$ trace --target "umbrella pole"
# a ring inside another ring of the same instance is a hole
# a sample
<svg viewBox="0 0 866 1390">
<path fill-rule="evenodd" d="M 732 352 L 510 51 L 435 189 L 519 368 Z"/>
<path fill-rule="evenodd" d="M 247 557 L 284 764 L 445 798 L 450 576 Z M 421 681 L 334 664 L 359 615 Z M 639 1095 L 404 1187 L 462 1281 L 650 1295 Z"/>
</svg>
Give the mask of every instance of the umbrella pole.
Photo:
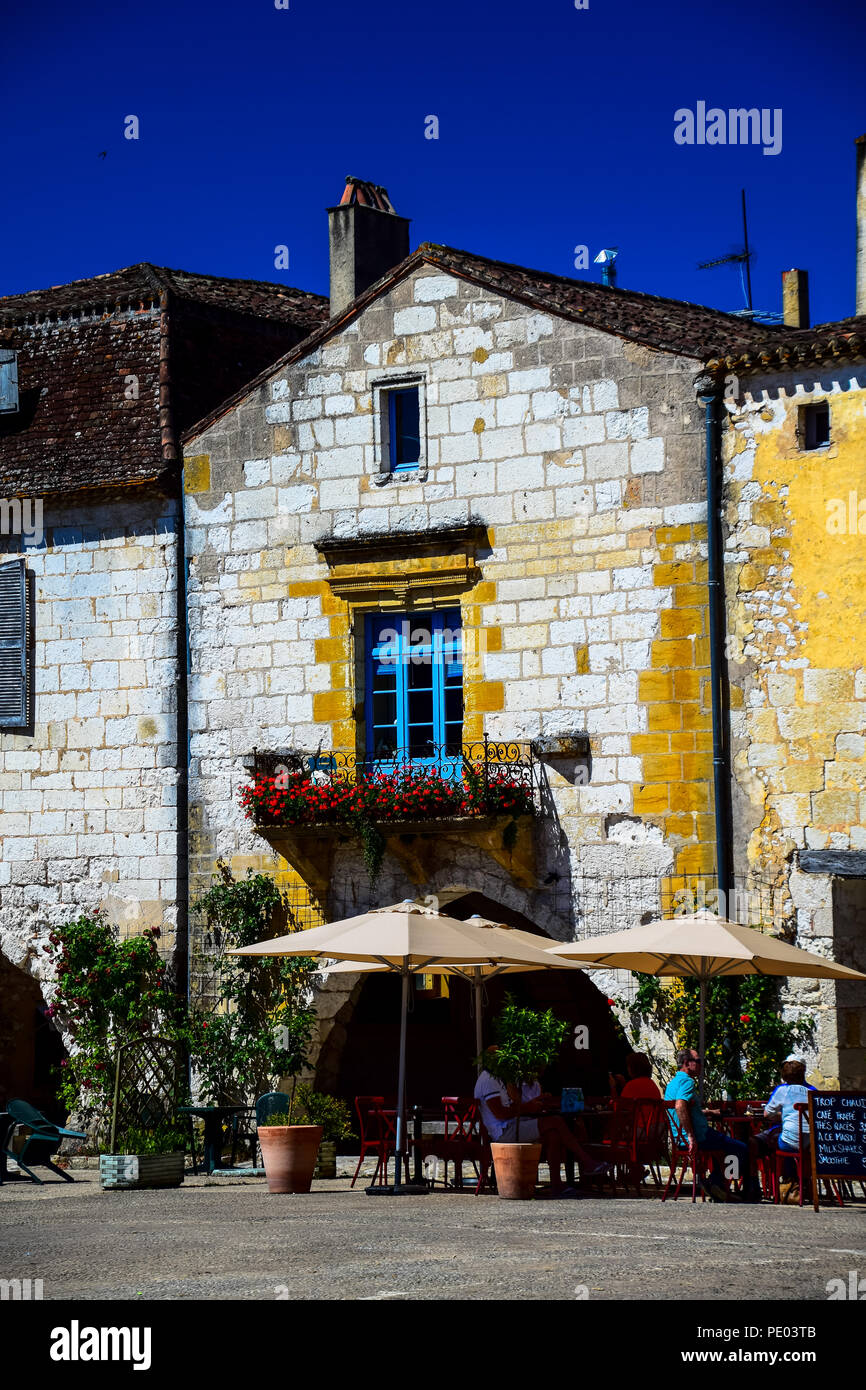
<svg viewBox="0 0 866 1390">
<path fill-rule="evenodd" d="M 699 1026 L 699 1048 L 702 1061 L 699 1083 L 699 1097 L 702 1105 L 704 1100 L 704 1082 L 706 1066 L 705 1051 L 706 1023 L 707 981 L 706 976 L 700 976 L 700 985 Z"/>
<path fill-rule="evenodd" d="M 408 966 L 404 963 L 402 970 L 401 1015 L 398 1085 L 395 1166 L 395 1186 L 400 1186 L 402 1181 L 402 1168 L 405 1161 L 406 1142 L 405 1133 L 405 1099 L 407 1020 L 408 1009 L 409 975 Z"/>
<path fill-rule="evenodd" d="M 480 1058 L 483 1047 L 482 1004 L 482 970 L 480 966 L 475 966 L 474 972 L 475 1024 L 475 1036 L 477 1060 L 477 1075 L 481 1075 L 482 1065 Z"/>
</svg>

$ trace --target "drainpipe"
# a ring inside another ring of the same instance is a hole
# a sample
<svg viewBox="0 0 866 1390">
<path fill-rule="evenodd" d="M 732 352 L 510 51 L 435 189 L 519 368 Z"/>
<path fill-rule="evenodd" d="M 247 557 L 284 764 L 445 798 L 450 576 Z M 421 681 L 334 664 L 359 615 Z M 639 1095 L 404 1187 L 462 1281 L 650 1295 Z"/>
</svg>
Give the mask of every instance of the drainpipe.
<svg viewBox="0 0 866 1390">
<path fill-rule="evenodd" d="M 171 299 L 169 290 L 159 283 L 160 326 L 159 381 L 159 416 L 162 456 L 169 479 L 169 491 L 175 493 L 177 505 L 176 563 L 176 753 L 177 787 L 176 821 L 177 825 L 176 952 L 179 986 L 182 980 L 188 1003 L 190 995 L 190 977 L 188 836 L 189 756 L 188 713 L 188 676 L 190 664 L 187 612 L 187 571 L 182 460 L 177 440 L 171 396 L 170 332 Z"/>
<path fill-rule="evenodd" d="M 721 524 L 721 431 L 723 383 L 717 375 L 708 373 L 696 378 L 698 396 L 705 409 L 705 451 L 708 545 L 709 630 L 711 679 L 712 743 L 717 884 L 725 894 L 726 916 L 731 882 L 731 794 L 727 731 L 727 708 L 728 704 L 724 640 L 725 624 L 723 558 Z"/>
<path fill-rule="evenodd" d="M 720 374 L 707 372 L 696 379 L 698 396 L 705 409 L 705 454 L 707 509 L 709 618 L 715 840 L 718 888 L 723 892 L 724 916 L 730 917 L 732 807 L 728 738 L 728 690 L 725 651 L 725 604 L 721 516 L 722 502 L 721 445 L 723 379 Z M 736 979 L 728 980 L 728 1009 L 732 1021 L 739 1016 L 739 987 Z M 733 1043 L 728 1079 L 739 1073 L 739 1050 L 735 1023 L 731 1023 Z M 701 1057 L 705 1046 L 704 1027 L 707 985 L 701 981 L 702 1019 Z"/>
</svg>

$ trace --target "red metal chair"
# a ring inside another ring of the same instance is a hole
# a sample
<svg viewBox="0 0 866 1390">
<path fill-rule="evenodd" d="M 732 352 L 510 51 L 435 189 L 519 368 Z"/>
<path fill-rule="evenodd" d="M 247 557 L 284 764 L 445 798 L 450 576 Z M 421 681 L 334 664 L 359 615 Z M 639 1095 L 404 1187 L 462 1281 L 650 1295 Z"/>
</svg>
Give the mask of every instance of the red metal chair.
<svg viewBox="0 0 866 1390">
<path fill-rule="evenodd" d="M 619 1098 L 614 1104 L 614 1114 L 610 1120 L 606 1134 L 600 1143 L 586 1145 L 594 1155 L 611 1164 L 616 1171 L 623 1173 L 623 1185 L 626 1192 L 631 1184 L 639 1194 L 644 1168 L 648 1166 L 658 1187 L 662 1186 L 658 1164 L 668 1155 L 668 1133 L 667 1110 L 664 1102 L 659 1099 Z M 612 1184 L 616 1194 L 616 1176 Z"/>
<path fill-rule="evenodd" d="M 661 1099 L 639 1099 L 636 1104 L 634 1130 L 634 1154 L 636 1163 L 649 1168 L 657 1187 L 661 1190 L 662 1182 L 659 1167 L 660 1163 L 668 1159 L 670 1133 L 665 1102 Z"/>
<path fill-rule="evenodd" d="M 495 1171 L 493 1163 L 490 1139 L 479 1110 L 476 1113 L 476 1137 L 472 1142 L 476 1146 L 471 1155 L 473 1161 L 477 1166 L 479 1176 L 474 1195 L 478 1196 L 488 1184 L 495 1191 Z"/>
<path fill-rule="evenodd" d="M 808 1103 L 800 1102 L 793 1106 L 798 1113 L 798 1149 L 796 1153 L 776 1150 L 772 1171 L 772 1191 L 774 1204 L 779 1204 L 781 1179 L 786 1163 L 792 1162 L 796 1165 L 798 1189 L 798 1205 L 802 1207 L 804 1202 L 804 1189 L 806 1181 L 811 1182 L 811 1152 L 809 1143 L 803 1144 L 808 1134 L 804 1127 L 804 1122 L 808 1114 Z M 823 1181 L 840 1207 L 844 1205 L 841 1194 L 836 1184 L 830 1178 L 819 1178 L 819 1187 Z"/>
<path fill-rule="evenodd" d="M 443 1096 L 445 1152 L 442 1156 L 445 1163 L 444 1179 L 447 1186 L 448 1163 L 454 1162 L 456 1179 L 455 1187 L 463 1188 L 463 1161 L 473 1161 L 478 1177 L 478 1167 L 476 1159 L 472 1158 L 472 1151 L 478 1147 L 478 1104 L 475 1097 Z"/>
<path fill-rule="evenodd" d="M 592 1156 L 610 1165 L 610 1174 L 614 1197 L 616 1194 L 617 1174 L 622 1171 L 624 1191 L 628 1191 L 629 1176 L 633 1174 L 636 1166 L 635 1151 L 635 1123 L 637 1102 L 633 1099 L 619 1099 L 613 1102 L 613 1113 L 608 1119 L 604 1136 L 601 1140 L 585 1144 Z"/>
<path fill-rule="evenodd" d="M 690 1167 L 692 1171 L 692 1203 L 696 1202 L 696 1190 L 700 1184 L 702 1202 L 706 1199 L 702 1183 L 712 1165 L 712 1155 L 698 1151 L 693 1155 L 687 1143 L 682 1142 L 679 1126 L 676 1122 L 676 1100 L 662 1101 L 667 1111 L 670 1130 L 670 1168 L 668 1181 L 661 1199 L 664 1203 L 675 1180 L 678 1163 L 683 1163 L 673 1200 L 677 1200 L 687 1171 Z"/>
<path fill-rule="evenodd" d="M 476 1192 L 483 1186 L 492 1162 L 488 1139 L 481 1123 L 478 1103 L 474 1097 L 442 1096 L 444 1131 L 441 1135 L 425 1135 L 419 1146 L 423 1158 L 435 1157 L 444 1161 L 443 1185 L 448 1186 L 448 1166 L 453 1162 L 455 1170 L 455 1187 L 459 1190 L 463 1188 L 463 1162 L 471 1162 L 475 1169 L 477 1181 Z"/>
<path fill-rule="evenodd" d="M 387 1165 L 396 1148 L 396 1136 L 393 1124 L 384 1110 L 384 1096 L 355 1096 L 355 1108 L 358 1119 L 361 1148 L 360 1157 L 350 1187 L 354 1186 L 367 1153 L 376 1152 L 377 1164 L 372 1180 L 373 1185 L 378 1179 L 383 1185 L 387 1184 Z"/>
</svg>

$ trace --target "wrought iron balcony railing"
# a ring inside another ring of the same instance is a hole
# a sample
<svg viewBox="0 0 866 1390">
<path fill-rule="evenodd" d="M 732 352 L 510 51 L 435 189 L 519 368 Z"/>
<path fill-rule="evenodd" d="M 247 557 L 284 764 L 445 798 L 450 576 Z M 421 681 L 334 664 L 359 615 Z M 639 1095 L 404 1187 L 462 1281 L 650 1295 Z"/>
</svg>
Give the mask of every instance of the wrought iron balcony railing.
<svg viewBox="0 0 866 1390">
<path fill-rule="evenodd" d="M 481 739 L 453 747 L 426 746 L 414 755 L 367 757 L 339 751 L 255 750 L 247 766 L 252 775 L 251 785 L 242 792 L 242 803 L 257 825 L 338 824 L 349 819 L 352 811 L 362 808 L 369 818 L 421 822 L 468 817 L 534 814 L 538 808 L 537 766 L 529 743 Z"/>
</svg>

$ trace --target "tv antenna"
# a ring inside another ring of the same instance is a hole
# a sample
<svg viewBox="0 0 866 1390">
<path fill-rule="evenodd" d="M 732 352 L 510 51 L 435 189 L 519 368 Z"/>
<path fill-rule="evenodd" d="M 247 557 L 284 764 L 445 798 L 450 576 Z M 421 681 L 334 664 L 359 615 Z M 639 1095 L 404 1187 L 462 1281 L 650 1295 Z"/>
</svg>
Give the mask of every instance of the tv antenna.
<svg viewBox="0 0 866 1390">
<path fill-rule="evenodd" d="M 783 315 L 773 311 L 756 310 L 753 306 L 750 267 L 756 253 L 749 246 L 745 190 L 741 189 L 741 199 L 743 230 L 743 248 L 721 257 L 698 264 L 698 269 L 707 269 L 728 264 L 736 264 L 740 266 L 741 281 L 747 307 L 733 311 L 733 315 L 761 323 L 776 324 L 783 322 Z"/>
<path fill-rule="evenodd" d="M 745 275 L 744 292 L 747 303 L 747 310 L 750 314 L 753 310 L 750 266 L 754 253 L 749 247 L 745 190 L 741 189 L 741 198 L 743 229 L 743 248 L 725 256 L 713 259 L 699 264 L 697 269 L 707 269 L 728 264 L 740 264 L 742 277 L 744 267 Z"/>
</svg>

